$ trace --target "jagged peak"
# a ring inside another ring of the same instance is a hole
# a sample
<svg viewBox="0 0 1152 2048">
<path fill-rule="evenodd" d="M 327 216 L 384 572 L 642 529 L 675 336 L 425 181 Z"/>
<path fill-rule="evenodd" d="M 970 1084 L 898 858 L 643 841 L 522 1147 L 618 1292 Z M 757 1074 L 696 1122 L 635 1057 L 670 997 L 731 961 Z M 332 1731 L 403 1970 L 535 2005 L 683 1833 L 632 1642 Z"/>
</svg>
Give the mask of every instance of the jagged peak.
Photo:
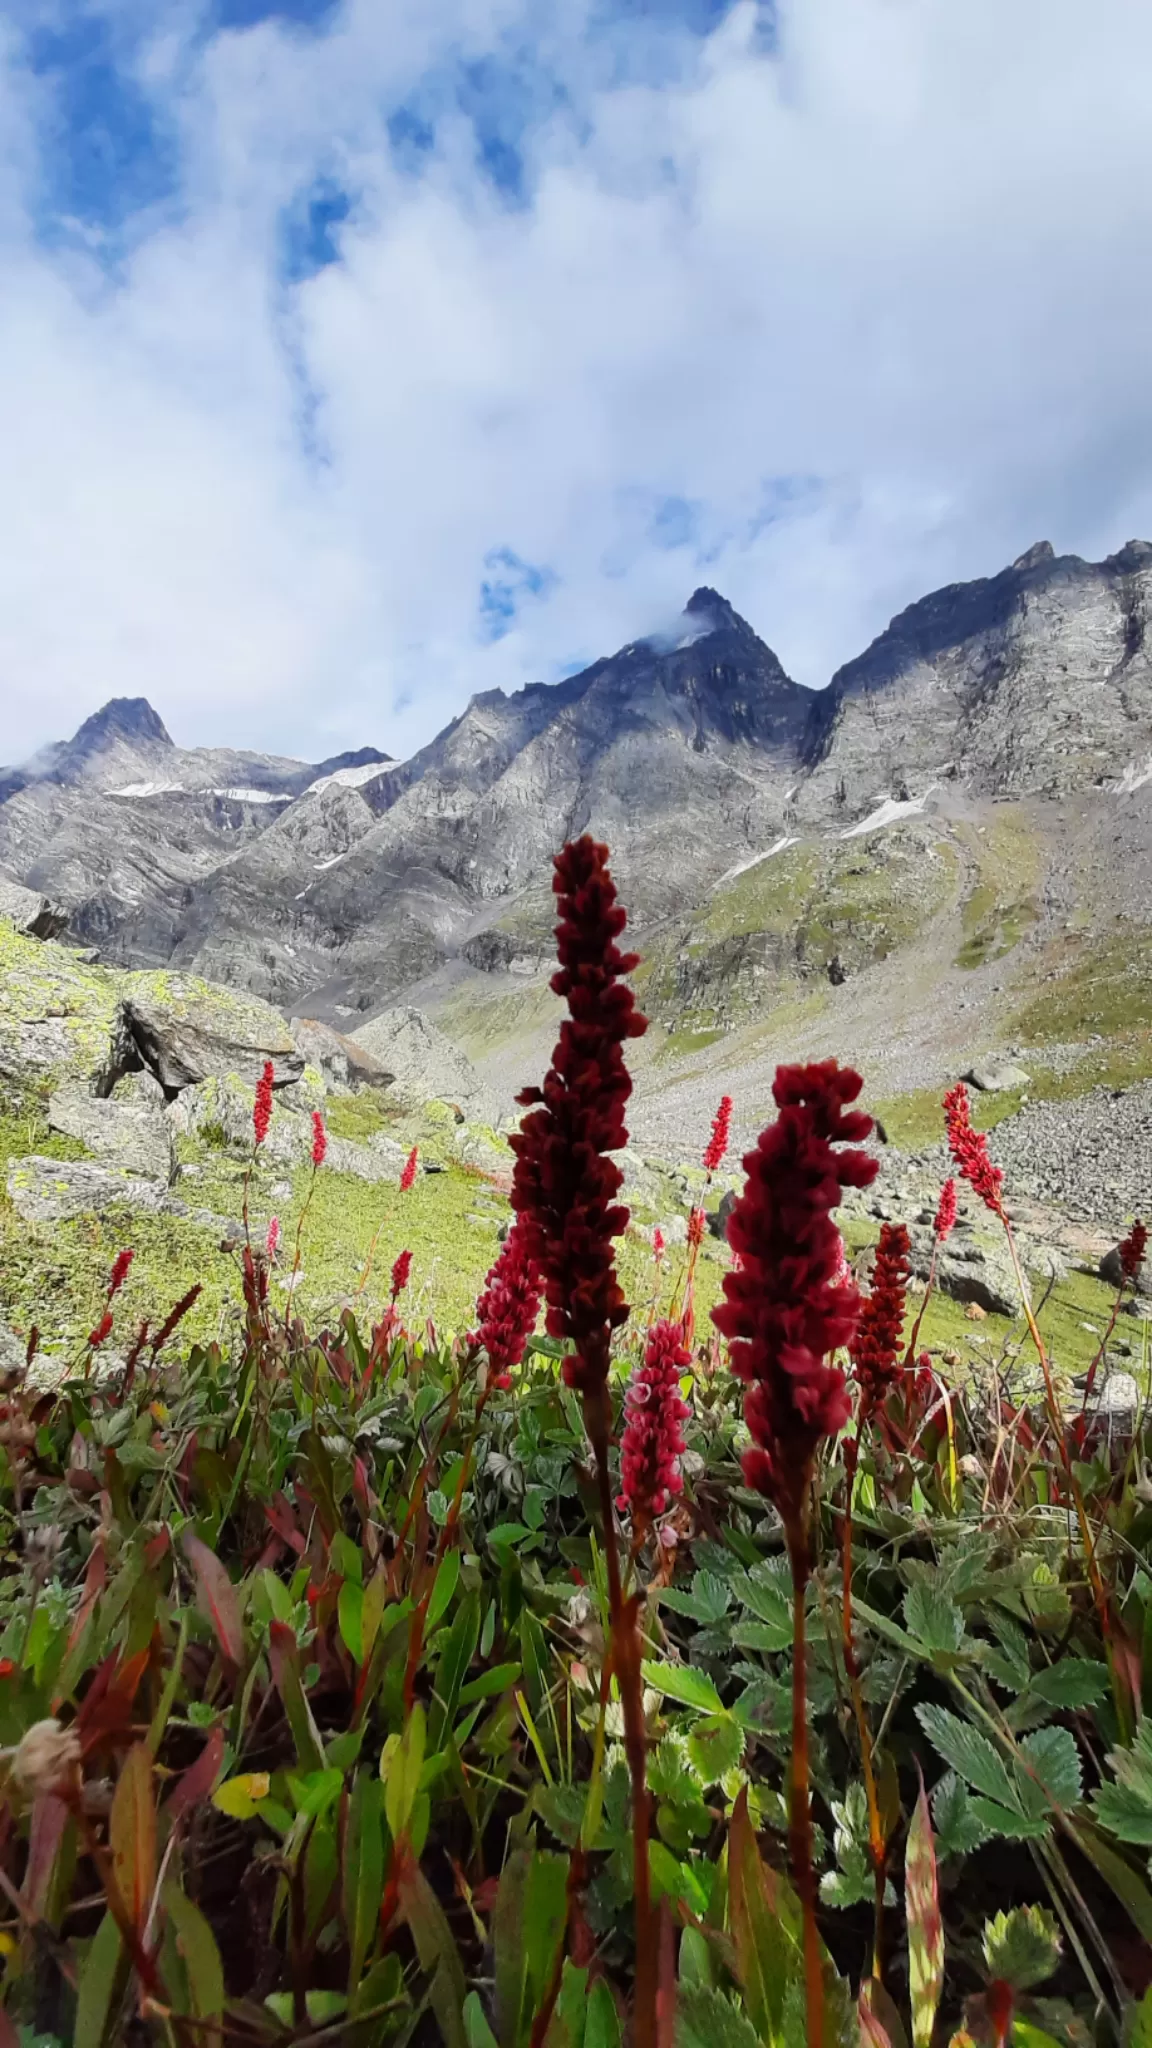
<svg viewBox="0 0 1152 2048">
<path fill-rule="evenodd" d="M 1054 547 L 1050 541 L 1043 540 L 1034 544 L 1013 562 L 1012 566 L 1015 571 L 1025 571 L 1045 565 L 1056 559 Z"/>
<path fill-rule="evenodd" d="M 710 630 L 735 630 L 749 635 L 754 631 L 723 595 L 710 586 L 700 586 L 693 593 L 684 608 L 684 616 L 694 618 L 707 619 L 710 623 Z"/>
<path fill-rule="evenodd" d="M 101 752 L 119 740 L 138 745 L 149 744 L 170 747 L 174 744 L 162 720 L 146 698 L 122 698 L 110 700 L 82 724 L 67 745 L 67 751 L 73 757 Z"/>
</svg>

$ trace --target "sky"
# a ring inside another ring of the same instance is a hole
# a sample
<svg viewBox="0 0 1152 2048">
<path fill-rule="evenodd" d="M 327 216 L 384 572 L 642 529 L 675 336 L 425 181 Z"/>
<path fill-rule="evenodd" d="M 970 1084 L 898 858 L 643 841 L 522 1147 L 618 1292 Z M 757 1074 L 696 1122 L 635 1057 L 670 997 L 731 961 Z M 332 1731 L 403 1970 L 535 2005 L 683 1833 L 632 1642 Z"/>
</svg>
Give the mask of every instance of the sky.
<svg viewBox="0 0 1152 2048">
<path fill-rule="evenodd" d="M 557 678 L 670 620 L 700 582 L 722 590 L 803 682 L 820 687 L 904 605 L 943 583 L 995 572 L 1039 538 L 1096 559 L 1152 528 L 1152 10 L 1140 0 L 644 0 L 0 0 L 0 760 L 20 760 L 114 695 L 147 695 L 180 743 L 250 746 L 314 759 L 369 742 L 403 758 L 482 690 Z"/>
</svg>

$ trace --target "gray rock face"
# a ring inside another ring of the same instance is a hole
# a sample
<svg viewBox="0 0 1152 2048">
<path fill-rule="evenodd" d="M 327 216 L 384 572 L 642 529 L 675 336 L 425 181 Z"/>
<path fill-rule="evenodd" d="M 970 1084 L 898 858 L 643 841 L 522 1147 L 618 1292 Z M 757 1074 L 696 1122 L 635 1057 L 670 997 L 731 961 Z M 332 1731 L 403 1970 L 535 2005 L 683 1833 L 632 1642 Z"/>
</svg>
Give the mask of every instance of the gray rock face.
<svg viewBox="0 0 1152 2048">
<path fill-rule="evenodd" d="M 124 1205 L 138 1212 L 159 1212 L 165 1207 L 168 1195 L 168 1182 L 124 1173 L 104 1164 L 59 1160 L 32 1155 L 11 1162 L 7 1178 L 7 1193 L 17 1211 L 28 1223 L 41 1224 L 66 1220 L 86 1214 L 99 1214 Z"/>
<path fill-rule="evenodd" d="M 417 1107 L 430 1101 L 442 1101 L 459 1107 L 469 1122 L 495 1123 L 499 1107 L 481 1081 L 468 1057 L 416 1008 L 404 1007 L 385 1011 L 357 1030 L 357 1044 L 394 1075 L 394 1091 L 399 1098 Z"/>
<path fill-rule="evenodd" d="M 1032 1077 L 1021 1068 L 1011 1063 L 999 1063 L 987 1062 L 975 1064 L 965 1075 L 964 1079 L 982 1092 L 1005 1092 L 1026 1086 Z"/>
<path fill-rule="evenodd" d="M 114 1029 L 112 1059 L 106 1083 L 108 1091 L 121 1074 L 143 1067 L 157 1078 L 168 1096 L 209 1078 L 237 1076 L 254 1088 L 267 1061 L 273 1063 L 275 1087 L 283 1087 L 301 1078 L 305 1063 L 281 1017 L 262 1001 L 218 988 L 195 987 L 174 975 L 165 994 L 134 994 L 122 1003 Z"/>
<path fill-rule="evenodd" d="M 172 1131 L 161 1110 L 115 1100 L 94 1098 L 85 1088 L 75 1084 L 57 1091 L 49 1101 L 48 1119 L 51 1129 L 79 1140 L 90 1151 L 115 1168 L 169 1185 L 175 1180 L 178 1170 Z"/>
<path fill-rule="evenodd" d="M 68 920 L 66 912 L 50 902 L 47 896 L 0 876 L 0 918 L 6 919 L 20 932 L 28 936 L 47 939 L 55 936 L 66 928 Z"/>
<path fill-rule="evenodd" d="M 325 1023 L 305 1018 L 292 1018 L 290 1028 L 294 1042 L 307 1063 L 320 1069 L 330 1084 L 338 1088 L 354 1090 L 361 1087 L 388 1088 L 396 1077 L 353 1038 L 344 1036 Z"/>
</svg>

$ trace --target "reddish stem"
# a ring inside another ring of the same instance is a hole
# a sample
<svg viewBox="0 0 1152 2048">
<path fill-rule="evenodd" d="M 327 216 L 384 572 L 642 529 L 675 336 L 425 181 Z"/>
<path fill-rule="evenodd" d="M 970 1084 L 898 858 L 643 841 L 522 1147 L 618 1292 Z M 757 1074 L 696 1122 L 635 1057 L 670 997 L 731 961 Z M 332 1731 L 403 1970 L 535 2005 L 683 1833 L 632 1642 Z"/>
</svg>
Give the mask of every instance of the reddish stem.
<svg viewBox="0 0 1152 2048">
<path fill-rule="evenodd" d="M 792 1759 L 789 1808 L 789 1838 L 794 1880 L 802 1908 L 808 2048 L 820 2048 L 824 2038 L 824 1988 L 815 1908 L 816 1892 L 812 1853 L 812 1831 L 810 1801 L 810 1770 L 806 1686 L 806 1632 L 805 1599 L 811 1566 L 805 1514 L 801 1513 L 784 1525 L 793 1581 L 793 1620 Z"/>
</svg>

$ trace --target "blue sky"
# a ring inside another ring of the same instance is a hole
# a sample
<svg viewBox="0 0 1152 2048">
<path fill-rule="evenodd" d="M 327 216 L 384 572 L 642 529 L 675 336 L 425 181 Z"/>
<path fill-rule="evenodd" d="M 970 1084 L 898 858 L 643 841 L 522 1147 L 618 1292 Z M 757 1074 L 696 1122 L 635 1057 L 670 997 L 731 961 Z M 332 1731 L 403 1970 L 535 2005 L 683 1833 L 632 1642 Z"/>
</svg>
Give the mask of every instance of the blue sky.
<svg viewBox="0 0 1152 2048">
<path fill-rule="evenodd" d="M 369 740 L 402 754 L 423 741 L 476 691 L 550 676 L 667 623 L 700 580 L 724 590 L 802 680 L 819 686 L 905 603 L 942 582 L 994 571 L 1038 537 L 1093 555 L 1152 531 L 1152 274 L 1132 258 L 1152 229 L 1152 13 L 1143 0 L 967 0 L 499 0 L 0 0 L 0 672 L 9 759 L 69 730 L 109 694 L 148 694 L 177 736 L 321 754 Z"/>
</svg>

